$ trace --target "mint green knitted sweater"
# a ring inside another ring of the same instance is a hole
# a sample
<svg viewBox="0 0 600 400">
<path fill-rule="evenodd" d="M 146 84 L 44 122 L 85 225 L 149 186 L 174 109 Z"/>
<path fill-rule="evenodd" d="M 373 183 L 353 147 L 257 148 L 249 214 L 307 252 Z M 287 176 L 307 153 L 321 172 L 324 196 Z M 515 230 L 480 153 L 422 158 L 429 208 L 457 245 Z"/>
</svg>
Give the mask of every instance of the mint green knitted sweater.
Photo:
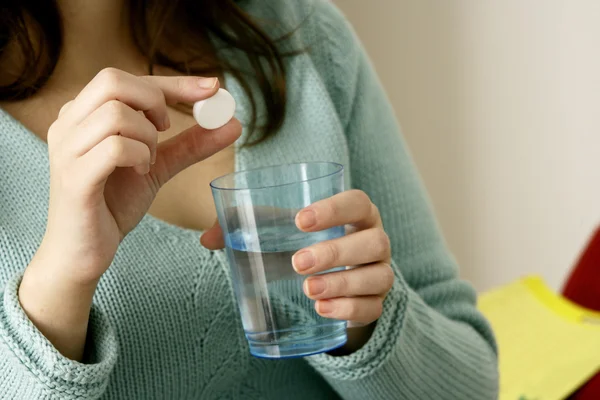
<svg viewBox="0 0 600 400">
<path fill-rule="evenodd" d="M 17 293 L 21 276 L 43 237 L 47 213 L 49 178 L 47 145 L 0 109 L 0 399 L 284 399 L 288 400 L 495 399 L 498 393 L 497 357 L 493 335 L 484 317 L 476 310 L 476 294 L 469 284 L 457 279 L 457 267 L 440 234 L 383 89 L 351 28 L 337 9 L 325 0 L 251 0 L 240 2 L 276 35 L 302 23 L 288 46 L 308 48 L 307 52 L 288 60 L 289 108 L 284 126 L 272 140 L 255 147 L 237 147 L 236 169 L 299 161 L 324 160 L 339 162 L 347 166 L 349 186 L 365 190 L 380 209 L 392 246 L 396 281 L 386 300 L 383 313 L 369 342 L 352 356 L 335 357 L 324 354 L 300 359 L 272 361 L 250 356 L 233 296 L 228 267 L 223 252 L 212 252 L 199 245 L 199 232 L 180 228 L 148 216 L 124 240 L 111 267 L 100 281 L 91 314 L 85 364 L 65 359 L 35 327 L 20 308 Z M 239 102 L 238 118 L 247 120 L 249 105 L 235 79 L 224 82 Z"/>
</svg>

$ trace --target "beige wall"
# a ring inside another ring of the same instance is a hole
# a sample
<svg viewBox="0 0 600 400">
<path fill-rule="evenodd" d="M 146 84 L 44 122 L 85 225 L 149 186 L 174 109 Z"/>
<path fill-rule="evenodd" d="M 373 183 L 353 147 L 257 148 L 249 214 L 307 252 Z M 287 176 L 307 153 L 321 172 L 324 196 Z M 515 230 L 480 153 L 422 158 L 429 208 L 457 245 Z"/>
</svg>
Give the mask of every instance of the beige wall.
<svg viewBox="0 0 600 400">
<path fill-rule="evenodd" d="M 446 0 L 337 0 L 336 2 L 352 21 L 371 55 L 396 109 L 401 124 L 433 200 L 435 208 L 450 246 L 461 264 L 462 274 L 481 290 L 503 283 L 527 273 L 540 273 L 553 287 L 558 288 L 594 226 L 600 221 L 600 0 L 519 0 L 488 1 Z"/>
</svg>

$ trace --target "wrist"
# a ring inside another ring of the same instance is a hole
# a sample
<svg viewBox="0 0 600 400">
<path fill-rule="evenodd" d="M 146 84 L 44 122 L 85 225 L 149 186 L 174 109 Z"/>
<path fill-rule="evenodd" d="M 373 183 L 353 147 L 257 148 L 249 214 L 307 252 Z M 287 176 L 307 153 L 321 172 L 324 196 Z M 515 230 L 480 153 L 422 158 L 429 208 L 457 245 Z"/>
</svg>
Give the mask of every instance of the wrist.
<svg viewBox="0 0 600 400">
<path fill-rule="evenodd" d="M 44 298 L 54 303 L 53 298 L 64 299 L 64 301 L 74 301 L 77 303 L 91 303 L 93 295 L 97 286 L 98 280 L 83 281 L 69 277 L 65 271 L 61 271 L 59 263 L 36 255 L 24 272 L 23 278 L 19 287 L 19 298 L 23 294 L 38 298 Z"/>
<path fill-rule="evenodd" d="M 45 257 L 38 258 L 37 254 L 25 271 L 18 292 L 19 300 L 25 312 L 30 316 L 45 313 L 44 318 L 49 318 L 54 315 L 60 316 L 61 322 L 75 325 L 87 322 L 97 282 L 82 283 L 76 280 L 68 279 L 59 270 L 58 265 L 53 265 L 53 261 Z"/>
<path fill-rule="evenodd" d="M 371 337 L 373 332 L 375 329 L 377 321 L 372 323 L 364 326 L 350 327 L 347 330 L 347 341 L 345 345 L 340 348 L 336 349 L 329 353 L 330 355 L 335 356 L 346 356 L 351 354 L 361 349 L 368 341 Z"/>
<path fill-rule="evenodd" d="M 55 347 L 60 353 L 69 358 L 76 360 L 82 360 L 93 296 L 97 285 L 97 281 L 92 281 L 85 283 L 65 277 L 65 273 L 61 272 L 60 260 L 50 258 L 45 254 L 39 252 L 27 268 L 24 274 L 18 290 L 18 298 L 23 310 L 30 320 L 38 329 Z M 63 259 L 64 264 L 69 262 Z"/>
<path fill-rule="evenodd" d="M 99 255 L 88 246 L 79 246 L 71 244 L 74 240 L 68 240 L 65 236 L 50 235 L 46 234 L 40 246 L 28 268 L 35 271 L 36 275 L 45 276 L 51 280 L 60 282 L 61 286 L 70 287 L 74 290 L 79 290 L 82 288 L 95 288 L 99 281 L 101 276 L 108 268 L 112 261 L 111 255 Z"/>
<path fill-rule="evenodd" d="M 33 297 L 42 298 L 55 304 L 54 298 L 69 301 L 73 301 L 77 304 L 91 304 L 92 298 L 100 278 L 81 279 L 81 275 L 74 271 L 79 268 L 85 269 L 90 267 L 81 264 L 81 262 L 68 256 L 66 252 L 48 245 L 45 239 L 25 271 L 19 290 L 20 296 L 23 291 L 28 295 L 31 293 Z"/>
</svg>

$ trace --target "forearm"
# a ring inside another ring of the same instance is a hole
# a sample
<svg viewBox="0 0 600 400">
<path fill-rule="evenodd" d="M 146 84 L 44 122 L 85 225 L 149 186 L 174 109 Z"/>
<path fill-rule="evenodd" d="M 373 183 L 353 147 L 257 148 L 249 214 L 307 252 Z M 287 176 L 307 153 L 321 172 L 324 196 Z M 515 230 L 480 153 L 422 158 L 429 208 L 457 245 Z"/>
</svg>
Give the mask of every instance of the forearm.
<svg viewBox="0 0 600 400">
<path fill-rule="evenodd" d="M 89 327 L 86 340 L 86 363 L 77 362 L 60 354 L 54 346 L 31 321 L 19 303 L 18 291 L 24 275 L 11 266 L 0 265 L 0 267 L 10 268 L 12 276 L 0 289 L 0 399 L 38 399 L 75 398 L 85 400 L 96 400 L 101 398 L 107 386 L 118 357 L 118 344 L 114 330 L 107 318 L 99 307 L 92 306 L 89 315 Z"/>
<path fill-rule="evenodd" d="M 68 277 L 62 276 L 60 272 L 65 263 L 76 263 L 76 261 L 61 259 L 59 254 L 55 254 L 42 245 L 25 272 L 19 288 L 19 300 L 23 309 L 31 321 L 46 338 L 50 341 L 61 354 L 70 359 L 82 362 L 84 352 L 91 306 L 97 282 L 83 283 L 74 281 Z"/>
</svg>

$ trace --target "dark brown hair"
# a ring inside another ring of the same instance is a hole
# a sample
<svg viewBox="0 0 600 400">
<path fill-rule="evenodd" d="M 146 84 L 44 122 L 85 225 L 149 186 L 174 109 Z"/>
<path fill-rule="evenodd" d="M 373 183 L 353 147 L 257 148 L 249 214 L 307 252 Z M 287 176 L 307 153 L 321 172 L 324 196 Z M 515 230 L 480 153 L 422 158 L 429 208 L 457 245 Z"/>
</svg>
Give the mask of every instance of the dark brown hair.
<svg viewBox="0 0 600 400">
<path fill-rule="evenodd" d="M 126 0 L 132 36 L 141 53 L 148 58 L 148 73 L 152 73 L 154 65 L 162 65 L 188 75 L 213 76 L 218 73 L 228 72 L 236 78 L 247 94 L 251 104 L 250 135 L 248 143 L 256 144 L 273 135 L 283 122 L 286 104 L 285 68 L 283 58 L 291 53 L 283 54 L 276 43 L 290 37 L 271 38 L 239 5 L 240 0 Z M 35 94 L 50 78 L 58 61 L 62 44 L 62 28 L 60 12 L 55 0 L 1 0 L 0 5 L 0 61 L 9 52 L 17 51 L 23 59 L 16 70 L 9 73 L 9 82 L 0 82 L 0 101 L 13 101 L 25 99 Z M 237 50 L 245 53 L 249 68 L 245 70 L 225 59 L 205 58 L 207 37 L 219 44 L 220 48 Z M 254 83 L 258 87 L 267 112 L 265 120 L 257 124 L 257 99 L 251 88 Z M 8 67 L 0 65 L 6 72 Z"/>
</svg>

